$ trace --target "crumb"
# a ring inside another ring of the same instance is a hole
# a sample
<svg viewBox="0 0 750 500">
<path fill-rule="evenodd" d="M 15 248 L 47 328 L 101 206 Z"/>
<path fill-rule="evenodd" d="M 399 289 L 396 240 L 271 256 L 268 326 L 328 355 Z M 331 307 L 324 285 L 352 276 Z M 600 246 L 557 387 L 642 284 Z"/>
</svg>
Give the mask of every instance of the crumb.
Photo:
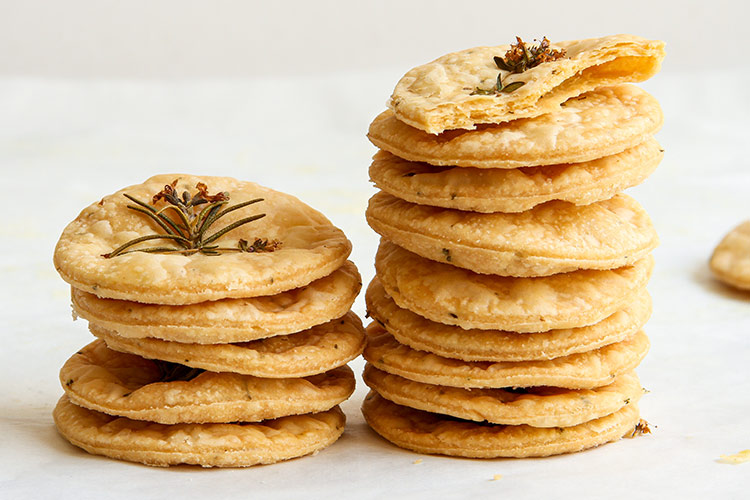
<svg viewBox="0 0 750 500">
<path fill-rule="evenodd" d="M 502 474 L 495 474 L 491 480 L 492 481 L 496 481 L 501 479 L 502 478 Z"/>
<path fill-rule="evenodd" d="M 724 463 L 736 465 L 741 463 L 750 462 L 750 449 L 746 449 L 735 454 L 729 455 L 721 455 L 719 461 L 720 463 Z"/>
<path fill-rule="evenodd" d="M 423 459 L 418 459 L 414 461 L 413 460 L 413 464 L 419 464 L 423 463 Z"/>
<path fill-rule="evenodd" d="M 652 433 L 650 426 L 648 422 L 642 419 L 640 419 L 631 433 L 625 435 L 624 437 L 628 438 L 632 438 L 643 435 Z"/>
</svg>

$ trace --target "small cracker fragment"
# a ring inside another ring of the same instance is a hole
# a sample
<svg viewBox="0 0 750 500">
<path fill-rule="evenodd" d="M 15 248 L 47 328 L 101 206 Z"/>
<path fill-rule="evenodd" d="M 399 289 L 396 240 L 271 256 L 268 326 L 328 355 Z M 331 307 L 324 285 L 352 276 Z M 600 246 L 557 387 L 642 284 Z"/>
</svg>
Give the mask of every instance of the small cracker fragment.
<svg viewBox="0 0 750 500">
<path fill-rule="evenodd" d="M 571 427 L 540 428 L 523 425 L 511 426 L 464 421 L 398 405 L 383 398 L 371 390 L 362 406 L 362 412 L 369 426 L 384 438 L 397 446 L 421 453 L 477 458 L 522 457 L 540 457 L 579 451 L 619 439 L 633 428 L 639 417 L 637 405 L 627 405 L 616 413 Z"/>
<path fill-rule="evenodd" d="M 268 337 L 298 332 L 343 316 L 348 312 L 361 287 L 361 277 L 352 261 L 348 261 L 332 273 L 305 286 L 269 296 L 220 300 L 187 305 L 169 305 L 147 304 L 121 300 L 100 298 L 95 295 L 75 288 L 70 291 L 75 314 L 105 329 L 117 332 L 120 337 L 137 338 L 151 337 L 174 342 L 205 344 L 245 342 Z"/>
<path fill-rule="evenodd" d="M 93 323 L 88 324 L 91 333 L 104 340 L 111 349 L 138 355 L 146 358 L 163 360 L 212 371 L 225 371 L 268 378 L 286 378 L 311 376 L 341 366 L 358 356 L 364 348 L 365 336 L 361 320 L 351 311 L 342 317 L 297 333 L 272 337 L 248 342 L 224 344 L 196 344 L 173 342 L 152 338 L 132 338 L 122 337 Z"/>
<path fill-rule="evenodd" d="M 73 286 L 101 297 L 156 304 L 183 305 L 228 298 L 240 298 L 271 295 L 302 286 L 328 275 L 343 265 L 351 250 L 351 244 L 342 232 L 320 213 L 294 197 L 255 184 L 226 177 L 195 176 L 184 174 L 166 174 L 152 177 L 141 184 L 127 187 L 85 208 L 76 219 L 65 228 L 55 249 L 54 264 L 63 279 Z M 265 213 L 264 217 L 227 233 L 216 241 L 223 247 L 237 248 L 240 238 L 251 242 L 258 238 L 280 241 L 282 247 L 272 252 L 235 252 L 213 256 L 196 253 L 192 255 L 135 252 L 108 258 L 103 256 L 132 239 L 157 234 L 164 234 L 149 217 L 127 208 L 132 202 L 123 195 L 128 194 L 143 202 L 150 202 L 152 197 L 177 178 L 176 192 L 194 191 L 197 183 L 204 183 L 211 192 L 229 192 L 231 205 L 263 197 L 262 202 L 231 212 L 218 221 L 213 233 L 245 217 Z"/>
<path fill-rule="evenodd" d="M 348 367 L 341 367 L 328 372 L 304 378 L 268 379 L 226 372 L 217 373 L 205 371 L 188 380 L 165 380 L 157 363 L 137 356 L 108 349 L 102 340 L 96 340 L 79 351 L 66 362 L 60 372 L 60 379 L 67 395 L 73 403 L 96 411 L 137 420 L 146 420 L 164 424 L 191 423 L 254 422 L 291 415 L 326 411 L 347 399 L 354 390 L 354 374 Z"/>
<path fill-rule="evenodd" d="M 371 323 L 367 328 L 367 346 L 363 354 L 365 359 L 380 370 L 418 382 L 440 386 L 467 388 L 495 388 L 549 386 L 573 389 L 592 389 L 609 384 L 619 375 L 634 369 L 646 355 L 650 345 L 649 340 L 643 331 L 636 333 L 632 338 L 591 351 L 543 361 L 496 362 L 462 361 L 412 349 L 406 345 L 400 344 L 377 323 Z"/>
<path fill-rule="evenodd" d="M 433 166 L 423 162 L 408 161 L 382 150 L 375 154 L 369 170 L 370 178 L 378 188 L 392 195 L 412 203 L 483 213 L 503 212 L 510 213 L 523 212 L 550 200 L 560 200 L 580 205 L 585 205 L 610 198 L 625 189 L 639 184 L 655 170 L 663 156 L 663 150 L 655 139 L 649 138 L 636 146 L 616 154 L 584 162 L 509 169 L 494 168 L 480 169 L 471 167 Z"/>
<path fill-rule="evenodd" d="M 723 463 L 731 464 L 735 465 L 743 463 L 750 462 L 750 449 L 746 449 L 734 454 L 725 455 L 721 455 L 719 461 Z"/>
<path fill-rule="evenodd" d="M 366 214 L 368 224 L 383 237 L 401 247 L 423 257 L 484 274 L 521 277 L 546 276 L 584 269 L 612 269 L 631 265 L 651 252 L 658 244 L 657 234 L 646 211 L 630 196 L 619 194 L 610 199 L 583 206 L 577 206 L 561 201 L 552 201 L 520 213 L 500 213 L 482 214 L 409 203 L 384 192 L 378 192 L 370 199 Z"/>
<path fill-rule="evenodd" d="M 431 134 L 437 134 L 449 129 L 474 129 L 478 124 L 503 122 L 537 116 L 557 110 L 561 104 L 570 98 L 603 86 L 646 80 L 658 72 L 664 55 L 664 42 L 628 35 L 613 35 L 595 39 L 575 40 L 552 43 L 551 49 L 565 49 L 566 57 L 539 65 L 520 74 L 510 74 L 502 70 L 504 86 L 520 80 L 526 83 L 514 92 L 495 95 L 471 95 L 478 88 L 487 89 L 495 85 L 499 72 L 493 57 L 503 57 L 511 46 L 478 47 L 448 54 L 431 62 L 408 71 L 397 84 L 388 104 L 400 121 Z"/>
<path fill-rule="evenodd" d="M 742 223 L 733 229 L 723 238 L 714 251 L 709 263 L 710 269 L 719 280 L 733 287 L 744 290 L 750 290 L 750 220 Z"/>
<path fill-rule="evenodd" d="M 493 330 L 465 329 L 432 321 L 399 307 L 386 293 L 376 276 L 368 287 L 365 298 L 369 315 L 383 326 L 399 342 L 417 350 L 430 352 L 440 356 L 468 361 L 513 361 L 546 360 L 593 350 L 631 337 L 644 326 L 651 314 L 652 307 L 650 296 L 645 289 L 630 303 L 604 320 L 588 326 L 535 333 L 522 333 Z"/>
<path fill-rule="evenodd" d="M 386 240 L 381 240 L 375 263 L 377 275 L 386 291 L 398 305 L 430 320 L 467 329 L 505 330 L 519 332 L 538 332 L 591 325 L 622 309 L 636 298 L 646 285 L 653 267 L 653 257 L 648 255 L 631 266 L 610 270 L 583 270 L 537 278 L 515 278 L 480 274 L 420 257 Z"/>
<path fill-rule="evenodd" d="M 179 464 L 192 464 L 207 467 L 244 467 L 259 464 L 268 464 L 315 453 L 335 442 L 344 431 L 345 416 L 338 406 L 321 413 L 290 416 L 256 423 L 233 423 L 181 424 L 167 425 L 112 416 L 86 409 L 71 403 L 67 396 L 62 396 L 53 413 L 55 423 L 60 434 L 74 445 L 92 454 L 161 467 Z"/>
</svg>

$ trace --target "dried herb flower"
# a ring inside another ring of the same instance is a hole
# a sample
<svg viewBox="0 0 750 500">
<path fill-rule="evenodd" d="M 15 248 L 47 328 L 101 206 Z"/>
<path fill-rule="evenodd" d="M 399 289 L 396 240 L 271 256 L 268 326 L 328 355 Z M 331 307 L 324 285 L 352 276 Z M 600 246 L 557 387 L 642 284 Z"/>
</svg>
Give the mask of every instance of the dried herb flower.
<svg viewBox="0 0 750 500">
<path fill-rule="evenodd" d="M 174 180 L 171 184 L 165 185 L 163 189 L 152 197 L 152 204 L 145 203 L 128 194 L 123 195 L 135 204 L 126 207 L 148 217 L 166 233 L 142 236 L 131 240 L 103 256 L 107 258 L 134 252 L 160 253 L 165 254 L 178 253 L 184 255 L 199 253 L 206 255 L 218 255 L 229 252 L 271 252 L 281 247 L 281 241 L 257 239 L 251 245 L 244 239 L 240 239 L 236 248 L 221 247 L 213 243 L 227 233 L 239 227 L 264 217 L 263 213 L 243 218 L 216 231 L 211 234 L 207 234 L 208 229 L 222 217 L 232 212 L 264 200 L 259 198 L 228 206 L 229 194 L 223 191 L 210 196 L 206 184 L 198 182 L 196 186 L 197 192 L 191 195 L 188 191 L 178 194 L 176 187 L 178 180 Z M 130 248 L 150 240 L 166 240 L 177 246 L 161 246 Z M 162 208 L 156 208 L 159 202 L 167 203 Z M 172 216 L 167 215 L 168 211 L 174 212 Z"/>
<path fill-rule="evenodd" d="M 497 56 L 493 58 L 498 69 L 514 75 L 535 67 L 543 63 L 553 61 L 565 57 L 565 49 L 551 49 L 549 40 L 545 37 L 536 45 L 528 46 L 518 35 L 515 42 L 503 57 Z M 516 81 L 503 86 L 502 73 L 497 76 L 496 86 L 486 89 L 476 88 L 470 95 L 496 95 L 500 93 L 510 93 L 525 85 L 523 81 Z"/>
</svg>

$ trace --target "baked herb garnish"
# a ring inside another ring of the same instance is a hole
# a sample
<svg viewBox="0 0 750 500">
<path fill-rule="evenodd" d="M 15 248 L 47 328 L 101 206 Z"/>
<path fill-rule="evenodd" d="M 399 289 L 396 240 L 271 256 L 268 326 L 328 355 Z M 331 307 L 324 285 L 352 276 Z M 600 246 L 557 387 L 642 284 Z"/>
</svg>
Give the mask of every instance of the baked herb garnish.
<svg viewBox="0 0 750 500">
<path fill-rule="evenodd" d="M 633 430 L 630 434 L 626 435 L 626 437 L 631 438 L 647 434 L 651 434 L 652 431 L 648 422 L 640 418 L 639 421 L 636 425 Z"/>
<path fill-rule="evenodd" d="M 200 182 L 196 184 L 197 193 L 191 194 L 185 190 L 180 196 L 175 189 L 178 179 L 165 186 L 161 191 L 152 197 L 151 204 L 141 201 L 125 192 L 124 196 L 135 204 L 126 207 L 146 216 L 156 223 L 166 233 L 142 236 L 125 243 L 111 252 L 101 255 L 107 258 L 134 252 L 191 255 L 197 253 L 208 255 L 217 255 L 230 252 L 272 252 L 282 246 L 280 241 L 257 238 L 251 245 L 247 240 L 240 239 L 236 247 L 221 247 L 214 242 L 227 233 L 246 224 L 262 218 L 266 214 L 258 214 L 243 218 L 208 235 L 209 228 L 225 215 L 242 208 L 263 201 L 262 197 L 229 206 L 229 193 L 225 192 L 209 195 L 207 186 Z M 130 248 L 136 245 L 150 240 L 165 240 L 174 243 L 177 247 L 161 246 Z M 166 204 L 160 208 L 156 207 L 160 201 Z M 171 217 L 167 212 L 173 213 Z"/>
<path fill-rule="evenodd" d="M 565 57 L 565 49 L 551 49 L 549 40 L 545 37 L 536 45 L 527 46 L 520 37 L 516 36 L 516 41 L 503 57 L 497 56 L 493 58 L 497 68 L 510 74 L 518 74 L 535 67 L 543 63 L 553 61 Z M 496 85 L 488 89 L 475 88 L 470 95 L 497 95 L 501 93 L 511 93 L 526 84 L 522 81 L 516 81 L 503 85 L 503 76 L 502 72 L 497 75 Z"/>
</svg>

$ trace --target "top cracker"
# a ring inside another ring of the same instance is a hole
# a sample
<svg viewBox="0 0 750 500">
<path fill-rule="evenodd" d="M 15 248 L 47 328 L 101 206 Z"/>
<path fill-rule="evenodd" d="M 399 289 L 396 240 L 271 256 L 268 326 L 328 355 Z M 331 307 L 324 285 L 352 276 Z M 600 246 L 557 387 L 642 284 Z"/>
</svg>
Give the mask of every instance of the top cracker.
<svg viewBox="0 0 750 500">
<path fill-rule="evenodd" d="M 294 197 L 251 183 L 224 177 L 199 177 L 182 174 L 154 176 L 142 184 L 125 188 L 84 209 L 78 217 L 65 228 L 55 250 L 54 264 L 64 280 L 77 288 L 102 297 L 157 304 L 180 305 L 227 298 L 238 298 L 271 295 L 303 286 L 334 271 L 344 263 L 352 247 L 343 233 L 321 214 Z M 225 213 L 206 228 L 202 250 L 189 249 L 184 241 L 164 235 L 185 232 L 186 225 L 212 218 L 211 212 L 203 213 L 218 201 L 219 205 L 214 215 Z M 183 219 L 164 193 L 173 201 L 200 201 L 194 206 L 187 204 L 196 218 Z M 162 216 L 169 216 L 175 224 L 166 223 Z M 253 218 L 251 222 L 240 224 L 246 218 Z M 142 241 L 127 247 L 137 238 Z M 157 223 L 158 216 L 164 223 Z"/>
<path fill-rule="evenodd" d="M 388 104 L 398 119 L 416 128 L 435 134 L 451 129 L 475 129 L 477 124 L 500 123 L 517 119 L 533 117 L 556 110 L 563 101 L 598 87 L 626 82 L 644 81 L 658 72 L 664 55 L 664 42 L 644 39 L 633 35 L 614 35 L 600 38 L 568 41 L 551 44 L 550 50 L 565 50 L 564 57 L 543 63 L 519 73 L 513 73 L 499 69 L 493 57 L 504 57 L 512 46 L 478 47 L 445 55 L 432 62 L 412 69 L 398 82 Z M 482 95 L 475 91 L 491 89 L 496 85 L 499 73 L 503 86 L 515 90 Z M 508 86 L 516 82 L 524 82 L 522 86 Z"/>
</svg>

